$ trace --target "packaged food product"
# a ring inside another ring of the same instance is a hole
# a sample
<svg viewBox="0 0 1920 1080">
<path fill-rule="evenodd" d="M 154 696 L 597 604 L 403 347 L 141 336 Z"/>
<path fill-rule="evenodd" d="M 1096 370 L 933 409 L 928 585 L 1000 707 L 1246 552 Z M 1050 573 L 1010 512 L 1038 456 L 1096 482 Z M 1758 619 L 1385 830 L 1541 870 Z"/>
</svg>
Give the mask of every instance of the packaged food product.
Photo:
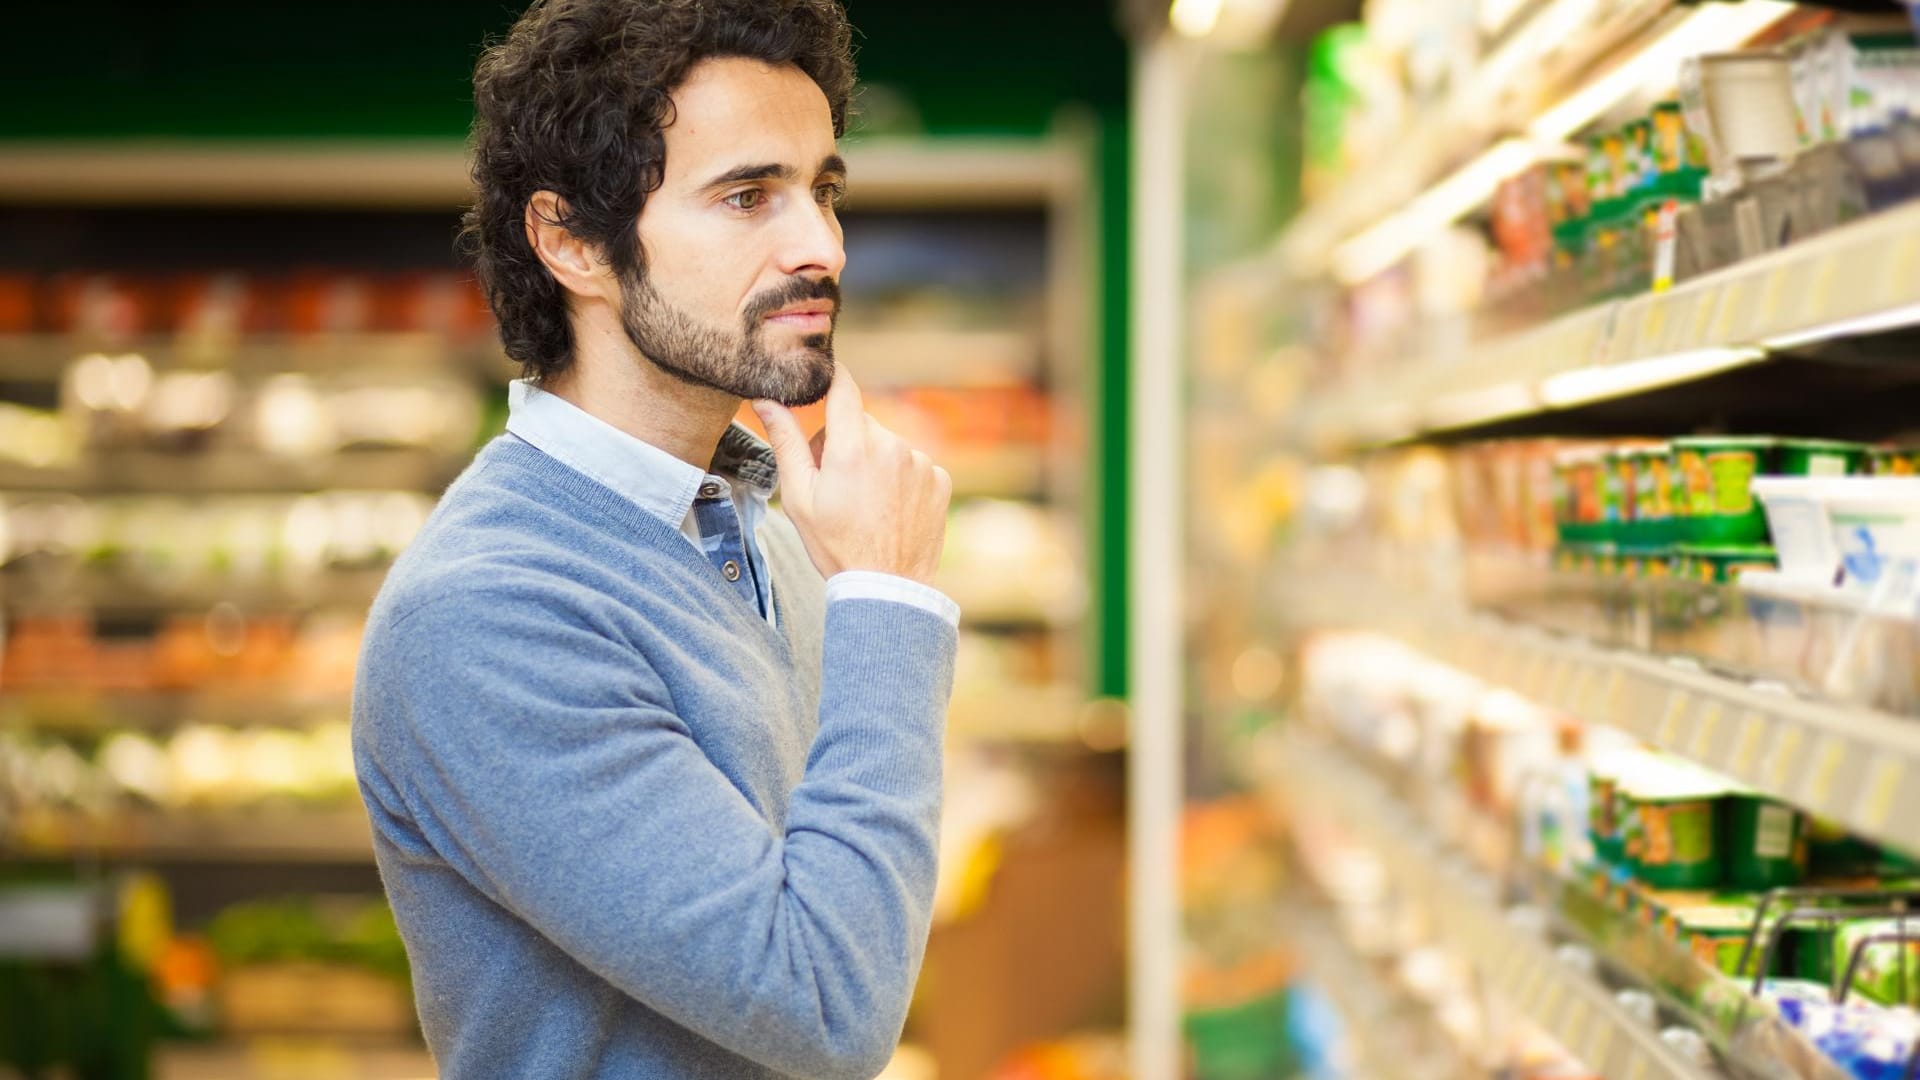
<svg viewBox="0 0 1920 1080">
<path fill-rule="evenodd" d="M 1722 901 L 1673 910 L 1670 921 L 1676 940 L 1687 948 L 1699 961 L 1727 975 L 1751 977 L 1758 964 L 1767 927 L 1762 928 L 1762 939 L 1754 944 L 1747 971 L 1741 970 L 1740 963 L 1753 931 L 1756 909 L 1752 903 L 1744 901 Z M 1775 958 L 1771 975 L 1785 975 L 1789 969 L 1784 952 Z"/>
<path fill-rule="evenodd" d="M 1766 540 L 1766 523 L 1762 510 L 1752 494 L 1751 483 L 1755 476 L 1773 473 L 1779 445 L 1777 439 L 1749 437 L 1705 437 L 1674 440 L 1675 468 L 1681 473 L 1686 493 L 1686 516 L 1681 525 L 1680 539 L 1694 544 L 1749 544 Z"/>
<path fill-rule="evenodd" d="M 1872 871 L 1879 860 L 1879 851 L 1874 845 L 1854 837 L 1841 823 L 1815 816 L 1809 818 L 1805 826 L 1805 833 L 1808 843 L 1809 872 L 1820 877 L 1848 877 Z"/>
<path fill-rule="evenodd" d="M 1633 523 L 1630 529 L 1632 544 L 1648 547 L 1662 547 L 1676 540 L 1673 498 L 1672 453 L 1670 445 L 1661 442 L 1635 446 L 1628 454 L 1634 489 L 1632 502 Z"/>
<path fill-rule="evenodd" d="M 1864 472 L 1870 449 L 1865 444 L 1829 440 L 1795 439 L 1780 439 L 1777 470 L 1780 475 L 1791 476 L 1822 477 L 1844 476 Z"/>
<path fill-rule="evenodd" d="M 1637 880 L 1657 888 L 1715 888 L 1724 876 L 1718 825 L 1718 804 L 1727 791 L 1724 781 L 1684 763 L 1657 758 L 1634 765 L 1619 775 L 1618 788 L 1627 806 L 1623 827 L 1627 857 Z"/>
<path fill-rule="evenodd" d="M 1876 476 L 1909 476 L 1920 475 L 1920 447 L 1906 446 L 1879 446 L 1869 451 L 1869 472 Z"/>
<path fill-rule="evenodd" d="M 1570 544 L 1593 543 L 1606 539 L 1604 482 L 1605 452 L 1591 446 L 1562 452 L 1555 460 L 1554 500 L 1560 541 Z"/>
<path fill-rule="evenodd" d="M 1656 173 L 1663 175 L 1675 174 L 1689 166 L 1688 134 L 1682 107 L 1677 101 L 1656 103 L 1651 114 L 1651 135 L 1653 163 Z"/>
<path fill-rule="evenodd" d="M 1723 797 L 1720 811 L 1725 843 L 1726 882 L 1733 888 L 1759 890 L 1797 884 L 1805 878 L 1807 855 L 1803 816 L 1793 808 L 1752 791 L 1736 790 Z"/>
<path fill-rule="evenodd" d="M 1860 960 L 1853 973 L 1851 992 L 1882 1005 L 1920 1006 L 1920 917 L 1904 920 L 1881 918 L 1844 920 L 1834 935 L 1833 972 L 1844 977 L 1856 947 L 1860 950 Z M 1899 934 L 1909 935 L 1910 940 L 1872 940 Z"/>
</svg>

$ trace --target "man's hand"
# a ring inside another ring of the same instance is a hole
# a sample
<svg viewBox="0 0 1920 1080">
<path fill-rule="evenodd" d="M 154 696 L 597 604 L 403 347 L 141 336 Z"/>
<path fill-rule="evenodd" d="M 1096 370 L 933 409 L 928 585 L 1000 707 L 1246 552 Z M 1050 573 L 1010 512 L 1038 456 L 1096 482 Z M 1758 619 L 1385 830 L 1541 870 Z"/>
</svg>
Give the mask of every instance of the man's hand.
<svg viewBox="0 0 1920 1080">
<path fill-rule="evenodd" d="M 790 409 L 768 400 L 755 401 L 753 408 L 767 429 L 779 468 L 783 506 L 802 539 L 812 562 L 825 578 L 846 570 L 878 571 L 929 584 L 940 562 L 952 485 L 949 474 L 866 414 L 861 393 L 844 365 L 838 365 L 825 405 L 826 425 L 810 443 Z"/>
</svg>

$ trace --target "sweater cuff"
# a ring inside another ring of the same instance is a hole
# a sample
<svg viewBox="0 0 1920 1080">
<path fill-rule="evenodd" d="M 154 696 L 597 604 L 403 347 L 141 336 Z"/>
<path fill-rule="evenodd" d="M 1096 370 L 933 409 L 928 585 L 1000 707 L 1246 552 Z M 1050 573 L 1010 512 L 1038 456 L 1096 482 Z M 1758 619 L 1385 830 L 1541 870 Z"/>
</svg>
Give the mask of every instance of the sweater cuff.
<svg viewBox="0 0 1920 1080">
<path fill-rule="evenodd" d="M 836 574 L 826 582 L 825 601 L 830 605 L 837 601 L 861 599 L 902 603 L 943 618 L 952 628 L 959 628 L 960 607 L 944 593 L 930 586 L 899 576 L 872 571 L 848 570 Z"/>
</svg>

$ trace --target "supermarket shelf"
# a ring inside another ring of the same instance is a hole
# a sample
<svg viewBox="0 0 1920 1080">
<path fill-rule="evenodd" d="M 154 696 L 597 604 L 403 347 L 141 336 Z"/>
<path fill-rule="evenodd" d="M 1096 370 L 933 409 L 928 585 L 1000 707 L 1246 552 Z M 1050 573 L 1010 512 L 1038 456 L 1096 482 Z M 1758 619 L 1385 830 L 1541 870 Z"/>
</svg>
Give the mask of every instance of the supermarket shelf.
<svg viewBox="0 0 1920 1080">
<path fill-rule="evenodd" d="M 443 376 L 449 371 L 466 370 L 501 375 L 511 371 L 496 339 L 489 334 L 472 341 L 459 341 L 431 332 L 368 332 L 306 335 L 250 334 L 224 339 L 198 339 L 182 336 L 144 336 L 116 342 L 96 341 L 59 334 L 0 335 L 0 382 L 59 382 L 71 360 L 93 353 L 138 354 L 160 369 L 224 370 L 263 375 L 291 372 L 394 376 L 414 373 Z"/>
<path fill-rule="evenodd" d="M 1399 1037 L 1407 1024 L 1420 1024 L 1435 1031 L 1422 1045 L 1445 1044 L 1430 1009 L 1397 986 L 1345 938 L 1335 921 L 1319 905 L 1302 902 L 1288 904 L 1283 920 L 1291 946 L 1310 982 L 1326 993 L 1344 1019 L 1347 1033 L 1364 1068 L 1363 1075 L 1388 1080 L 1441 1080 L 1475 1075 L 1456 1054 L 1451 1061 L 1406 1054 Z"/>
<path fill-rule="evenodd" d="M 18 614 L 86 610 L 129 614 L 204 611 L 228 603 L 248 612 L 298 611 L 314 608 L 364 610 L 372 603 L 388 571 L 385 567 L 366 569 L 324 571 L 295 581 L 188 580 L 170 586 L 107 573 L 83 572 L 76 574 L 47 573 L 20 581 L 0 578 L 0 611 Z"/>
<path fill-rule="evenodd" d="M 1658 1032 L 1634 1019 L 1614 999 L 1612 990 L 1598 979 L 1563 962 L 1543 933 L 1514 918 L 1500 901 L 1496 883 L 1443 852 L 1426 825 L 1397 794 L 1331 742 L 1297 730 L 1261 747 L 1253 766 L 1265 795 L 1291 806 L 1337 817 L 1378 853 L 1398 891 L 1427 905 L 1440 941 L 1472 965 L 1493 991 L 1605 1077 L 1704 1080 L 1706 1075 L 1663 1043 Z"/>
<path fill-rule="evenodd" d="M 206 724 L 233 727 L 307 727 L 317 719 L 345 719 L 351 706 L 347 694 L 302 696 L 270 691 L 220 691 L 132 693 L 95 693 L 80 691 L 8 691 L 0 702 L 0 729 L 52 729 L 76 731 L 101 731 L 131 728 L 163 731 L 189 724 Z"/>
<path fill-rule="evenodd" d="M 169 585 L 112 574 L 85 571 L 75 574 L 49 572 L 23 580 L 0 577 L 0 611 L 19 614 L 84 610 L 131 614 L 203 611 L 228 603 L 248 612 L 298 611 L 315 608 L 363 610 L 372 603 L 388 571 L 384 568 L 324 571 L 295 581 L 188 580 Z"/>
<path fill-rule="evenodd" d="M 1319 574 L 1312 585 L 1289 592 L 1286 617 L 1302 627 L 1346 627 L 1384 632 L 1439 660 L 1589 722 L 1611 726 L 1724 773 L 1767 794 L 1843 824 L 1856 833 L 1906 851 L 1920 851 L 1920 723 L 1881 712 L 1795 697 L 1783 689 L 1712 674 L 1689 662 L 1594 645 L 1398 593 L 1350 576 Z"/>
<path fill-rule="evenodd" d="M 1589 307 L 1527 330 L 1453 353 L 1409 359 L 1396 373 L 1344 389 L 1308 406 L 1310 440 L 1321 446 L 1374 445 L 1560 411 L 1693 382 L 1781 356 L 1815 354 L 1824 343 L 1920 324 L 1920 204 L 1889 211 L 1661 292 Z"/>
<path fill-rule="evenodd" d="M 161 492 L 186 494 L 297 493 L 336 489 L 438 491 L 455 477 L 468 459 L 425 450 L 348 450 L 320 460 L 290 460 L 262 454 L 223 453 L 187 454 L 135 451 L 97 453 L 78 465 L 39 468 L 0 462 L 0 492 L 61 492 L 77 494 L 131 494 Z"/>
<path fill-rule="evenodd" d="M 1584 74 L 1603 68 L 1608 60 L 1627 51 L 1675 17 L 1675 0 L 1630 0 L 1616 6 L 1611 18 L 1573 33 L 1555 32 L 1552 4 L 1536 4 L 1534 17 L 1510 34 L 1506 43 L 1479 65 L 1471 78 L 1448 98 L 1411 115 L 1391 149 L 1344 179 L 1335 193 L 1308 206 L 1282 235 L 1278 250 L 1285 267 L 1303 279 L 1324 273 L 1330 253 L 1344 240 L 1392 215 L 1432 190 L 1451 171 L 1493 143 L 1499 135 L 1526 130 L 1546 103 Z"/>
<path fill-rule="evenodd" d="M 88 857 L 137 862 L 364 864 L 373 860 L 370 826 L 363 810 L 356 805 L 350 808 L 302 810 L 276 809 L 214 813 L 137 813 L 101 820 L 66 817 L 35 818 L 19 821 L 7 853 L 14 857 L 58 859 Z"/>
<path fill-rule="evenodd" d="M 0 202 L 73 205 L 264 205 L 457 209 L 471 202 L 467 147 L 460 141 L 233 140 L 220 142 L 128 139 L 93 142 L 73 140 L 8 142 L 0 156 Z M 1056 141 L 1032 139 L 892 139 L 849 140 L 843 151 L 849 162 L 854 208 L 1043 204 L 1059 194 L 1071 192 L 1081 170 L 1076 155 Z"/>
</svg>

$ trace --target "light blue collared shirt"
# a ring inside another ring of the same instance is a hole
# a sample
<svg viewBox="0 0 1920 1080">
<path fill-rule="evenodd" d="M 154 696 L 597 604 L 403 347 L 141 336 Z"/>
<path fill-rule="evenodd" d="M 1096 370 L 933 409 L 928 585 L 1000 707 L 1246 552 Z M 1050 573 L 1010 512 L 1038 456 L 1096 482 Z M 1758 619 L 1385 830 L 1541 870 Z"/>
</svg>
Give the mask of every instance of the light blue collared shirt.
<svg viewBox="0 0 1920 1080">
<path fill-rule="evenodd" d="M 715 466 L 728 457 L 738 466 L 730 477 L 702 470 L 589 414 L 568 401 L 521 379 L 510 383 L 507 432 L 609 488 L 682 533 L 703 554 L 730 537 L 704 536 L 695 502 L 727 496 L 739 526 L 739 538 L 760 609 L 771 624 L 777 622 L 768 567 L 757 535 L 776 485 L 772 469 L 755 460 L 740 461 L 757 441 L 742 428 L 732 429 L 723 441 Z M 837 573 L 826 582 L 826 600 L 871 599 L 903 603 L 938 615 L 957 628 L 960 612 L 956 603 L 939 590 L 904 577 L 876 572 L 854 570 Z"/>
</svg>

